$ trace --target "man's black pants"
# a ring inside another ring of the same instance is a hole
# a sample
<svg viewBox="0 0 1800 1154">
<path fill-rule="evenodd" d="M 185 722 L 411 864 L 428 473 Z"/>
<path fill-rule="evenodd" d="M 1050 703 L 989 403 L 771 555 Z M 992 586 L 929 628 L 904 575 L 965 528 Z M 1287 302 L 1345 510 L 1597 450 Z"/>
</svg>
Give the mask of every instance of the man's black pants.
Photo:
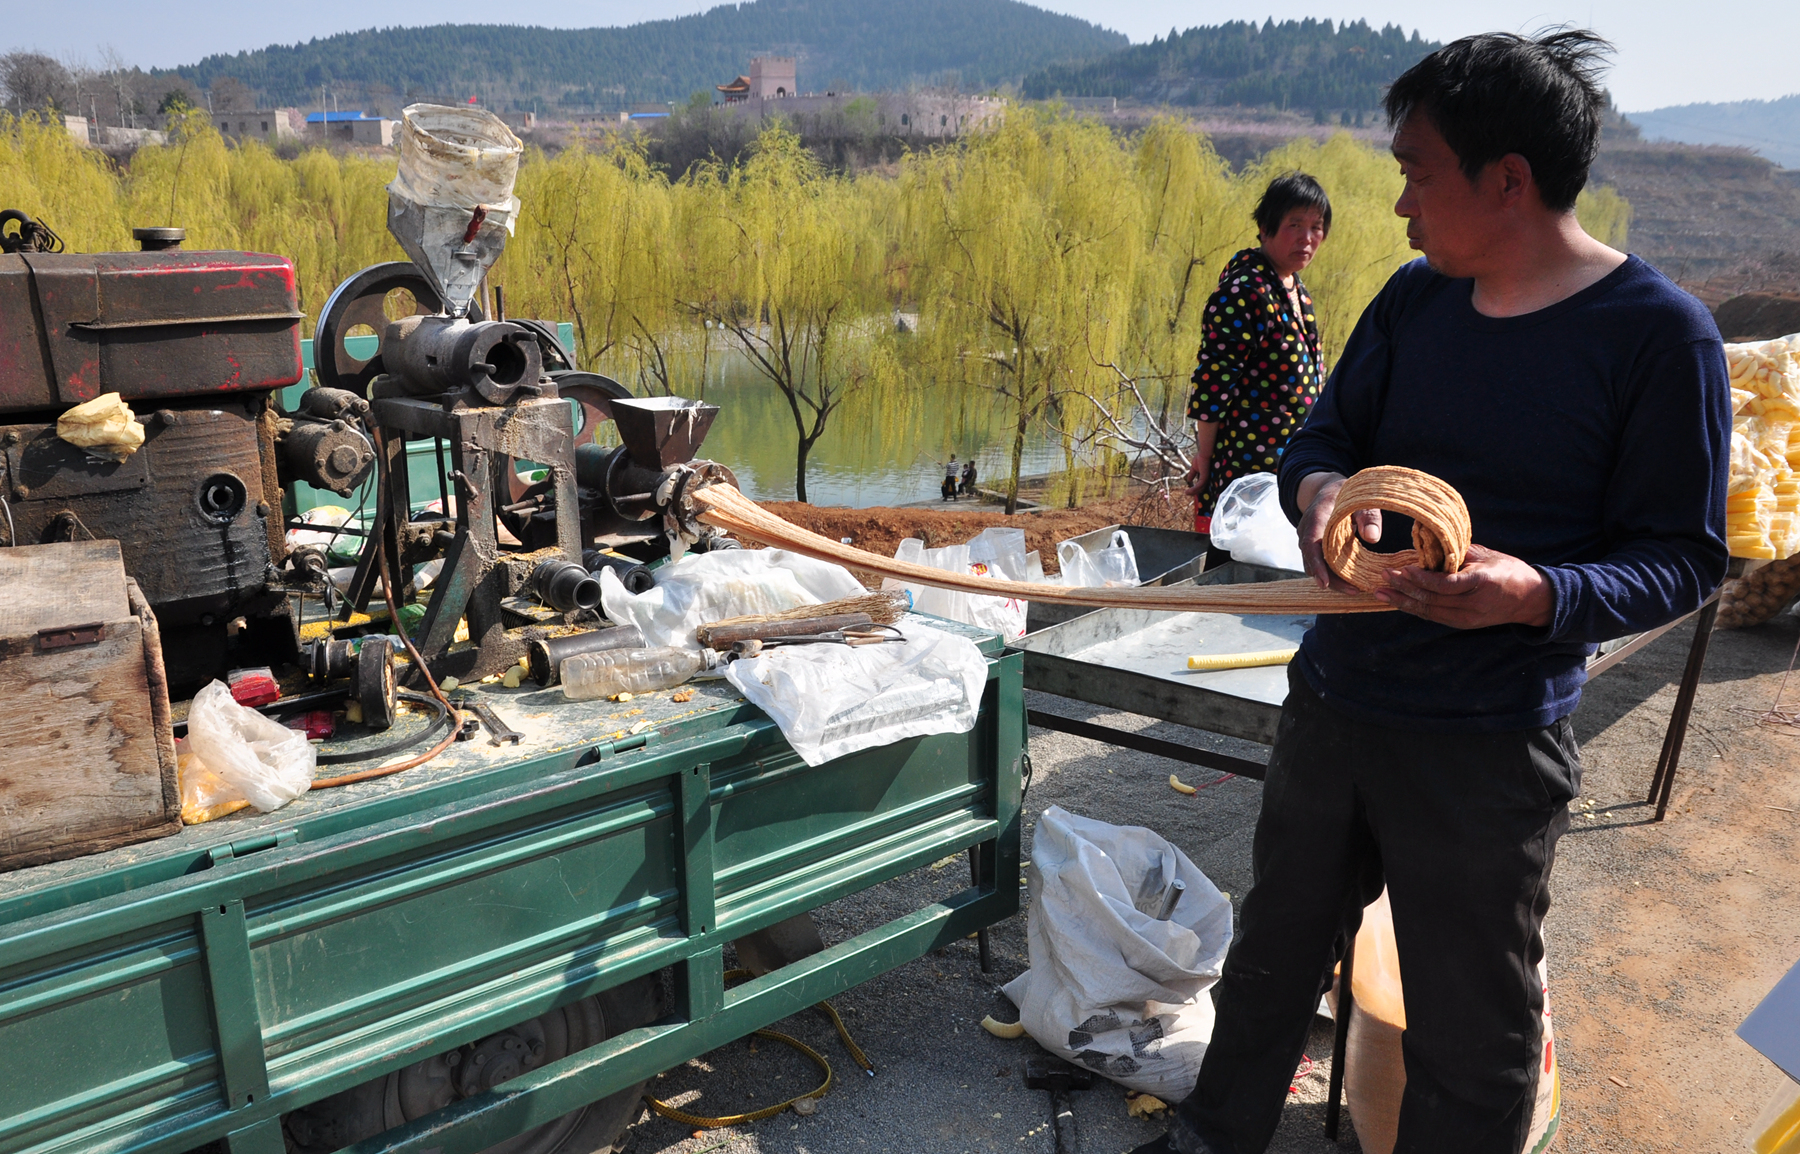
<svg viewBox="0 0 1800 1154">
<path fill-rule="evenodd" d="M 1425 734 L 1362 723 L 1324 704 L 1293 667 L 1269 767 L 1253 851 L 1254 885 L 1243 902 L 1240 935 L 1228 955 L 1216 995 L 1217 1019 L 1194 1092 L 1179 1105 L 1170 1140 L 1182 1154 L 1261 1154 L 1275 1131 L 1326 977 L 1385 879 L 1393 915 L 1408 1018 L 1402 1044 L 1407 1077 L 1395 1154 L 1519 1154 L 1530 1125 L 1539 1055 L 1541 927 L 1556 842 L 1569 825 L 1567 806 L 1580 787 L 1576 744 L 1567 718 L 1544 729 L 1485 734 Z"/>
</svg>

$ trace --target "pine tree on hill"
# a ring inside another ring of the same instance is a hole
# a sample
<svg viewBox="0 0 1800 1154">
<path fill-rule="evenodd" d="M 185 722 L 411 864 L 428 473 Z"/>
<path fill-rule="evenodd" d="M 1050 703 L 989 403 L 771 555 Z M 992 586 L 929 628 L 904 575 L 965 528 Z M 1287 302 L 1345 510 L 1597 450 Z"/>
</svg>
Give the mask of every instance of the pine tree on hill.
<svg viewBox="0 0 1800 1154">
<path fill-rule="evenodd" d="M 1226 105 L 1311 110 L 1322 119 L 1327 111 L 1360 112 L 1378 107 L 1384 87 L 1407 68 L 1442 45 L 1390 24 L 1377 31 L 1361 20 L 1336 26 L 1329 20 L 1308 19 L 1278 23 L 1236 21 L 1216 26 L 1196 27 L 1082 63 L 1052 65 L 1026 76 L 1021 91 L 1027 98 L 1080 97 L 1128 97 L 1184 105 Z"/>
<path fill-rule="evenodd" d="M 752 55 L 795 55 L 803 91 L 824 90 L 841 77 L 854 90 L 875 92 L 952 81 L 973 92 L 1018 81 L 1025 73 L 1057 63 L 1091 58 L 1127 46 L 1124 35 L 1014 0 L 904 0 L 878 5 L 856 0 L 754 0 L 688 16 L 622 27 L 560 30 L 512 25 L 458 25 L 373 29 L 202 60 L 171 71 L 206 89 L 216 80 L 232 76 L 258 92 L 268 105 L 305 105 L 319 101 L 321 85 L 360 101 L 373 92 L 392 94 L 389 104 L 425 99 L 460 102 L 475 94 L 488 107 L 538 109 L 615 108 L 634 102 L 683 100 L 745 71 Z"/>
</svg>

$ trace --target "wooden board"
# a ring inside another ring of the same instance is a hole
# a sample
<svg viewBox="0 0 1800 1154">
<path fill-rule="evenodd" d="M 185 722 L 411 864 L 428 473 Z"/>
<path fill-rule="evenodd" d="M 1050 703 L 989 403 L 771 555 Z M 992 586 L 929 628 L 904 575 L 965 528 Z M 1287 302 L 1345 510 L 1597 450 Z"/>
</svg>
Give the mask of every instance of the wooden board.
<svg viewBox="0 0 1800 1154">
<path fill-rule="evenodd" d="M 129 616 L 120 545 L 115 539 L 0 548 L 0 628 L 0 638 L 31 637 L 44 629 L 123 620 Z"/>
<path fill-rule="evenodd" d="M 179 830 L 179 797 L 166 685 L 155 618 L 135 585 L 125 579 L 116 541 L 72 543 L 0 550 L 0 578 L 7 592 L 4 619 L 15 632 L 0 637 L 0 700 L 5 706 L 4 752 L 0 757 L 0 871 L 109 849 Z M 39 630 L 99 624 L 98 639 L 46 648 Z"/>
</svg>

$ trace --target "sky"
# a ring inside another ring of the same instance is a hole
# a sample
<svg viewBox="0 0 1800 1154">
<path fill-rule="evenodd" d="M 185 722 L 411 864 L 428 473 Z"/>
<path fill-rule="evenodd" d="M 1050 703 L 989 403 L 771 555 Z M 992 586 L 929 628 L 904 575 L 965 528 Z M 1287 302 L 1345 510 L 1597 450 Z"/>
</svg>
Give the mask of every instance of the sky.
<svg viewBox="0 0 1800 1154">
<path fill-rule="evenodd" d="M 1704 4 L 1666 0 L 1249 0 L 1040 0 L 1040 6 L 1093 21 L 1142 42 L 1176 28 L 1241 19 L 1314 17 L 1399 24 L 1437 41 L 1485 30 L 1531 31 L 1545 25 L 1568 22 L 1591 27 L 1616 43 L 1618 54 L 1609 82 L 1619 107 L 1629 112 L 1689 103 L 1771 99 L 1800 91 L 1795 45 L 1800 44 L 1800 3 L 1795 0 L 1717 0 Z M 71 0 L 66 4 L 18 4 L 0 26 L 0 52 L 34 50 L 98 64 L 107 45 L 128 62 L 148 67 L 187 64 L 211 53 L 229 53 L 373 26 L 493 21 L 573 28 L 625 24 L 701 11 L 714 5 L 708 0 L 515 0 L 502 7 L 450 7 L 385 0 L 314 0 L 301 6 L 222 0 Z"/>
</svg>

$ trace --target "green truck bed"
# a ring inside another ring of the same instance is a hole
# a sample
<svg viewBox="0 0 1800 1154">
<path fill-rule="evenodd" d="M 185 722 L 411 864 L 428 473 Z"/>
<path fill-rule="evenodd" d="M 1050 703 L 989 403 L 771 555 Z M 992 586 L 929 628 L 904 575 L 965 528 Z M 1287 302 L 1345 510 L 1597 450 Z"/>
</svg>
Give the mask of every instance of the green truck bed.
<svg viewBox="0 0 1800 1154">
<path fill-rule="evenodd" d="M 528 735 L 522 747 L 494 748 L 482 734 L 412 772 L 306 795 L 271 815 L 239 814 L 153 842 L 0 875 L 0 1047 L 11 1056 L 0 1084 L 0 1154 L 180 1154 L 221 1138 L 234 1154 L 283 1154 L 282 1115 L 574 1001 L 672 967 L 676 994 L 671 1013 L 360 1142 L 354 1150 L 466 1154 L 520 1134 L 1016 912 L 1024 719 L 1020 658 L 981 635 L 990 675 L 974 730 L 909 740 L 807 768 L 771 722 L 722 681 L 698 683 L 686 704 L 657 692 L 629 703 L 563 703 L 560 691 L 490 691 L 506 722 Z M 756 979 L 725 989 L 721 952 L 734 939 L 971 848 L 978 881 L 966 890 Z"/>
</svg>

